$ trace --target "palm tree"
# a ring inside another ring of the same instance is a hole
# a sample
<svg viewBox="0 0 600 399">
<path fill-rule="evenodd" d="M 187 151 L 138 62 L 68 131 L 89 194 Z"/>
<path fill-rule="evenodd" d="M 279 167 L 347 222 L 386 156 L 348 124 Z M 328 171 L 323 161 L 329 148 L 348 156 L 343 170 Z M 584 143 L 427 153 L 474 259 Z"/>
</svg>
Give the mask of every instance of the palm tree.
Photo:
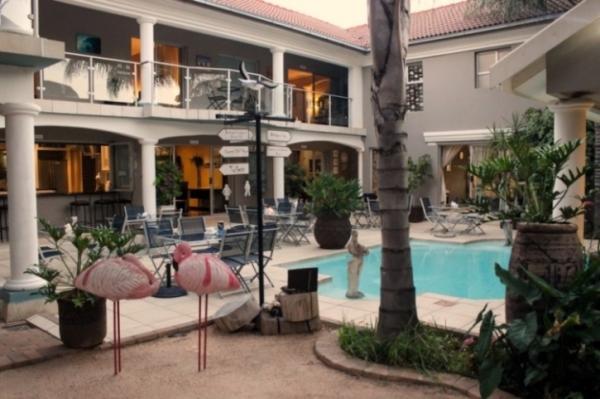
<svg viewBox="0 0 600 399">
<path fill-rule="evenodd" d="M 382 231 L 381 295 L 377 333 L 380 338 L 390 338 L 405 330 L 413 327 L 418 323 L 415 292 L 409 240 L 408 174 L 406 141 L 408 136 L 402 129 L 407 109 L 405 90 L 406 86 L 406 60 L 409 38 L 410 0 L 370 0 L 370 24 L 373 62 L 372 73 L 372 104 L 378 139 L 377 158 Z"/>
</svg>

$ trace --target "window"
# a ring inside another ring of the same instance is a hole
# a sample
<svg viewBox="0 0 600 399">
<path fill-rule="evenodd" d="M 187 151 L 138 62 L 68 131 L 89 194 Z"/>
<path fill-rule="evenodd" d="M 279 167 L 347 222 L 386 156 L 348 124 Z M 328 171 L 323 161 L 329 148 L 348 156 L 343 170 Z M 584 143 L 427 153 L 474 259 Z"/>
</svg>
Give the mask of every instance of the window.
<svg viewBox="0 0 600 399">
<path fill-rule="evenodd" d="M 509 48 L 503 48 L 487 51 L 478 52 L 475 54 L 476 60 L 476 88 L 490 88 L 490 70 L 492 66 L 510 52 L 512 50 Z"/>
<path fill-rule="evenodd" d="M 415 62 L 407 65 L 408 72 L 407 93 L 407 102 L 409 111 L 423 111 L 424 107 L 423 98 L 423 67 L 422 62 Z"/>
</svg>

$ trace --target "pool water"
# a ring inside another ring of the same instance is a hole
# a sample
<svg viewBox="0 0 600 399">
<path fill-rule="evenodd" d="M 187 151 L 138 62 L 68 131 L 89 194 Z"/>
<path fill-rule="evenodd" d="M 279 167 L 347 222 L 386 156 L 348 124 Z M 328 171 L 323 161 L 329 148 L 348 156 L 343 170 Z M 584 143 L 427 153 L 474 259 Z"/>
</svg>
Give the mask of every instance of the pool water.
<svg viewBox="0 0 600 399">
<path fill-rule="evenodd" d="M 506 247 L 500 242 L 484 242 L 469 244 L 453 244 L 411 240 L 411 247 L 414 278 L 417 294 L 428 292 L 470 299 L 504 299 L 505 289 L 494 273 L 494 264 L 499 263 L 503 268 L 508 266 L 510 255 L 510 247 Z M 291 268 L 311 267 L 318 266 L 320 274 L 324 274 L 332 277 L 332 281 L 319 284 L 320 294 L 336 298 L 344 298 L 347 287 L 347 263 L 350 258 L 350 254 L 342 254 L 294 264 Z M 378 299 L 380 294 L 380 279 L 381 247 L 376 247 L 365 257 L 360 279 L 359 289 L 364 293 L 366 299 Z"/>
</svg>

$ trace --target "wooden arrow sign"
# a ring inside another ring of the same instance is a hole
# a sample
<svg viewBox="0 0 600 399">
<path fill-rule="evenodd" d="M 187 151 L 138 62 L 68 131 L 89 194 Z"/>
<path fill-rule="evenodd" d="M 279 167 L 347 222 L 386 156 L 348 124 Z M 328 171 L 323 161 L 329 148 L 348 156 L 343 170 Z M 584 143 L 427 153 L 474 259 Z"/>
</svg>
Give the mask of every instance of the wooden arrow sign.
<svg viewBox="0 0 600 399">
<path fill-rule="evenodd" d="M 222 140 L 233 141 L 247 141 L 253 139 L 253 135 L 251 131 L 247 129 L 222 129 L 218 135 Z"/>
<path fill-rule="evenodd" d="M 268 130 L 267 133 L 267 140 L 270 141 L 288 143 L 291 139 L 291 135 L 288 131 L 276 130 Z"/>
<path fill-rule="evenodd" d="M 224 146 L 219 150 L 220 155 L 224 158 L 237 158 L 248 157 L 249 155 L 249 150 L 248 146 Z"/>
<path fill-rule="evenodd" d="M 249 164 L 247 163 L 228 163 L 226 164 L 222 164 L 222 165 L 219 170 L 222 174 L 227 176 L 234 175 L 244 175 L 249 173 Z"/>
<path fill-rule="evenodd" d="M 292 154 L 290 153 L 292 152 L 289 147 L 288 147 L 267 146 L 267 156 L 270 157 L 287 157 Z"/>
</svg>

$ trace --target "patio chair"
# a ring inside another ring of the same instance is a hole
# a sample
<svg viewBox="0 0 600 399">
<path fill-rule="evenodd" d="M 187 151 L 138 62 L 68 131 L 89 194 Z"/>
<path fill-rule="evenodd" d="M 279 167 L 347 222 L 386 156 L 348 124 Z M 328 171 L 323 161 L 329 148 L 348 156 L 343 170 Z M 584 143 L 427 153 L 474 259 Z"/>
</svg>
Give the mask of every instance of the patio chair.
<svg viewBox="0 0 600 399">
<path fill-rule="evenodd" d="M 241 227 L 233 230 L 228 228 L 220 242 L 219 255 L 222 261 L 228 265 L 236 276 L 245 291 L 250 292 L 250 289 L 245 278 L 241 274 L 244 267 L 246 265 L 250 262 L 249 257 L 252 243 L 253 231 L 251 228 Z"/>
<path fill-rule="evenodd" d="M 380 205 L 378 200 L 369 198 L 367 200 L 367 208 L 369 224 L 370 227 L 377 227 L 381 225 Z"/>
<path fill-rule="evenodd" d="M 364 228 L 369 227 L 370 223 L 369 222 L 369 214 L 366 202 L 361 200 L 359 208 L 352 212 L 350 220 L 353 227 L 356 228 Z"/>
<path fill-rule="evenodd" d="M 446 232 L 451 229 L 446 225 L 449 221 L 447 217 L 443 215 L 438 214 L 437 210 L 431 204 L 431 200 L 427 197 L 421 197 L 420 201 L 426 220 L 432 224 L 430 231 L 434 232 L 439 227 L 441 231 Z"/>
<path fill-rule="evenodd" d="M 153 221 L 145 220 L 143 223 L 143 227 L 146 245 L 146 254 L 150 260 L 154 268 L 154 274 L 160 278 L 164 278 L 161 274 L 161 269 L 172 262 L 170 252 L 170 248 L 175 241 L 166 242 L 160 238 L 162 237 L 174 237 L 174 233 L 172 225 L 170 221 L 166 219 Z"/>
<path fill-rule="evenodd" d="M 473 232 L 477 234 L 482 235 L 486 232 L 482 229 L 482 225 L 485 220 L 485 217 L 477 213 L 469 213 L 461 216 L 460 220 L 455 223 L 467 226 L 460 233 L 469 234 Z"/>
<path fill-rule="evenodd" d="M 258 224 L 258 210 L 254 208 L 247 208 L 246 207 L 245 212 L 247 219 L 247 224 L 251 226 L 257 226 Z"/>
<path fill-rule="evenodd" d="M 308 235 L 312 230 L 315 221 L 315 217 L 311 214 L 305 211 L 305 202 L 299 202 L 296 210 L 299 214 L 296 219 L 289 228 L 287 235 L 292 241 L 295 245 L 300 245 L 304 242 L 310 245 L 310 241 Z"/>
<path fill-rule="evenodd" d="M 46 265 L 49 263 L 53 260 L 61 256 L 62 252 L 53 247 L 46 245 L 42 245 L 38 247 L 38 258 L 40 263 Z"/>
<path fill-rule="evenodd" d="M 277 208 L 276 208 L 278 213 L 291 213 L 292 209 L 292 203 L 287 198 L 277 199 Z"/>
<path fill-rule="evenodd" d="M 263 201 L 263 205 L 266 207 L 270 207 L 275 208 L 276 206 L 276 202 L 274 198 L 264 198 Z"/>
<path fill-rule="evenodd" d="M 265 277 L 271 286 L 274 287 L 273 282 L 265 271 L 267 266 L 273 258 L 276 245 L 276 240 L 278 229 L 277 225 L 273 223 L 269 223 L 264 226 L 263 231 L 263 272 Z M 258 236 L 255 231 L 248 260 L 254 270 L 254 275 L 249 280 L 250 284 L 259 276 L 258 263 L 258 257 L 259 253 L 258 248 Z"/>
<path fill-rule="evenodd" d="M 127 204 L 129 205 L 124 205 L 124 217 L 125 217 L 123 225 L 122 232 L 124 232 L 132 227 L 138 227 L 138 228 L 142 227 L 142 223 L 144 220 L 144 206 L 131 205 Z"/>
<path fill-rule="evenodd" d="M 199 216 L 194 217 L 187 217 L 179 219 L 179 235 L 182 236 L 198 235 L 203 234 L 206 232 L 205 222 L 203 217 Z"/>
<path fill-rule="evenodd" d="M 229 207 L 225 205 L 226 214 L 228 215 L 229 219 L 230 225 L 240 224 L 244 225 L 248 224 L 246 219 L 245 214 L 241 206 L 239 207 Z"/>
<path fill-rule="evenodd" d="M 180 221 L 183 215 L 183 209 L 176 209 L 174 205 L 173 207 L 162 207 L 159 212 L 159 220 L 167 219 L 171 221 L 173 228 L 179 230 L 180 225 Z"/>
</svg>

